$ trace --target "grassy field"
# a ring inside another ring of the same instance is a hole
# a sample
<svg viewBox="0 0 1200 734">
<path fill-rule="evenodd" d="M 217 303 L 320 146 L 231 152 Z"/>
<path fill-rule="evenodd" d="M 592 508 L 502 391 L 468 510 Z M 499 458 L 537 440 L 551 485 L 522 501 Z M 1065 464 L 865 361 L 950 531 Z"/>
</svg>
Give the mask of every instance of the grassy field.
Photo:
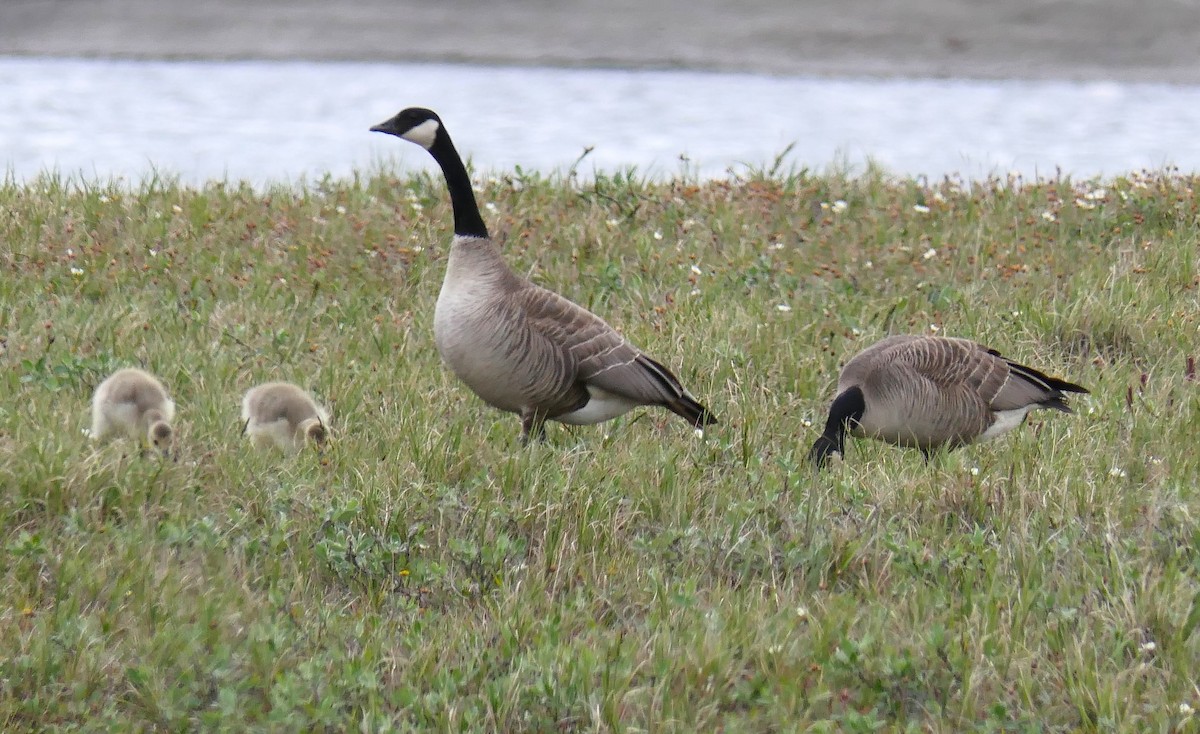
<svg viewBox="0 0 1200 734">
<path fill-rule="evenodd" d="M 0 186 L 0 543 L 0 729 L 7 731 L 221 730 L 328 731 L 1196 731 L 1200 696 L 1200 386 L 1187 366 L 1200 352 L 1200 181 L 1167 170 L 1096 182 L 997 180 L 975 183 L 764 171 L 727 181 L 645 182 L 630 174 L 480 177 L 483 212 L 517 270 L 595 310 L 677 374 L 722 420 L 701 439 L 667 411 L 645 410 L 594 428 L 551 427 L 548 443 L 521 449 L 518 418 L 488 409 L 442 368 L 432 342 L 432 314 L 452 233 L 442 179 L 375 174 L 260 192 L 240 185 L 67 183 L 53 178 Z M 841 362 L 875 339 L 898 331 L 966 336 L 1092 389 L 1072 415 L 1038 414 L 1014 434 L 924 463 L 919 453 L 852 439 L 845 461 L 816 477 L 802 461 L 821 424 Z M 93 447 L 84 433 L 92 388 L 119 365 L 140 365 L 161 376 L 178 404 L 179 461 L 142 457 L 129 442 Z M 334 412 L 332 449 L 293 458 L 252 452 L 239 437 L 240 393 L 265 379 L 290 379 L 312 389 Z"/>
</svg>

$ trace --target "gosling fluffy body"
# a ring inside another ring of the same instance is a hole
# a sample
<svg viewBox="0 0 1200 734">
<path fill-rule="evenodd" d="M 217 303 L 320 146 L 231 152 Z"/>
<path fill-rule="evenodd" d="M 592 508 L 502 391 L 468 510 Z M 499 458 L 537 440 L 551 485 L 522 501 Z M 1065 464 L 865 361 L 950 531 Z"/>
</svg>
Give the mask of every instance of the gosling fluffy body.
<svg viewBox="0 0 1200 734">
<path fill-rule="evenodd" d="M 455 235 L 434 316 L 434 339 L 443 362 L 478 396 L 493 407 L 521 416 L 523 441 L 543 438 L 546 419 L 583 426 L 609 420 L 641 405 L 663 406 L 699 428 L 717 421 L 682 385 L 669 369 L 641 352 L 601 318 L 556 293 L 540 287 L 513 272 L 489 235 L 478 208 L 467 171 L 440 118 L 431 110 L 409 107 L 371 130 L 400 137 L 426 149 L 442 168 L 452 203 Z"/>
<path fill-rule="evenodd" d="M 117 371 L 100 383 L 93 396 L 91 437 L 95 440 L 104 440 L 115 434 L 122 434 L 137 440 L 144 440 L 155 449 L 165 453 L 171 450 L 174 434 L 171 424 L 175 414 L 175 406 L 161 382 L 148 372 L 135 368 L 124 368 Z"/>
<path fill-rule="evenodd" d="M 1022 424 L 1031 410 L 1048 409 L 1071 413 L 1066 393 L 1088 393 L 1084 388 L 1007 359 L 997 351 L 962 338 L 902 335 L 884 338 L 851 359 L 842 370 L 825 429 L 810 451 L 810 461 L 824 467 L 832 453 L 844 454 L 844 434 L 878 439 L 899 446 L 920 448 L 927 457 L 940 448 L 951 449 L 981 440 L 990 440 Z"/>
<path fill-rule="evenodd" d="M 249 437 L 253 445 L 259 448 L 274 446 L 288 453 L 298 453 L 309 440 L 320 449 L 325 446 L 329 436 L 329 412 L 321 406 L 302 388 L 288 382 L 273 382 L 256 386 L 247 391 L 242 402 L 242 419 L 244 423 L 244 434 Z"/>
</svg>

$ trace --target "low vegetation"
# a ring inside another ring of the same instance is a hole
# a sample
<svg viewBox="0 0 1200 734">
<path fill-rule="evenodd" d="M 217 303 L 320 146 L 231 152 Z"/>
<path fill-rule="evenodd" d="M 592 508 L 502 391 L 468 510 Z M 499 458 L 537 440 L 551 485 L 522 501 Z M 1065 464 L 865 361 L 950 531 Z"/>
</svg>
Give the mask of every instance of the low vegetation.
<svg viewBox="0 0 1200 734">
<path fill-rule="evenodd" d="M 518 418 L 487 409 L 439 365 L 430 324 L 451 230 L 441 178 L 380 173 L 263 190 L 228 182 L 196 188 L 161 179 L 132 184 L 45 179 L 0 185 L 0 723 L 4 731 L 214 730 L 343 731 L 1187 731 L 1200 707 L 1200 388 L 1193 361 L 1200 353 L 1200 180 L 1167 170 L 1096 180 L 913 181 L 880 174 L 750 172 L 726 181 L 645 182 L 629 171 L 586 179 L 516 173 L 478 179 L 484 214 L 517 269 L 597 312 L 670 367 L 722 420 L 701 438 L 666 411 L 642 411 L 594 428 L 551 427 L 548 443 L 521 449 Z M 1042 412 L 1004 439 L 923 461 L 919 453 L 852 439 L 845 460 L 819 476 L 805 466 L 842 362 L 867 343 L 897 331 L 969 336 L 1021 361 L 1091 388 L 1072 416 Z M 176 400 L 177 462 L 144 454 L 130 441 L 93 446 L 85 435 L 91 391 L 106 374 L 126 364 L 154 371 Z M 253 383 L 289 379 L 309 388 L 333 412 L 331 447 L 294 456 L 253 451 L 240 436 L 239 397 Z"/>
</svg>

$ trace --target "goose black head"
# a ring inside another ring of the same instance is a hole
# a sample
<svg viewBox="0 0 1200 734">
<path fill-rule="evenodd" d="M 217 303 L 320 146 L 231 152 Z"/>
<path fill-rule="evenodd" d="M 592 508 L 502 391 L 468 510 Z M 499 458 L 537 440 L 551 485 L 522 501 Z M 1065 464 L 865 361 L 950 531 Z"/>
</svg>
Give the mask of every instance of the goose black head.
<svg viewBox="0 0 1200 734">
<path fill-rule="evenodd" d="M 390 134 L 420 145 L 427 150 L 431 149 L 437 140 L 439 132 L 442 128 L 442 123 L 438 115 L 429 109 L 414 107 L 403 110 L 388 120 L 372 127 L 371 131 Z"/>
</svg>

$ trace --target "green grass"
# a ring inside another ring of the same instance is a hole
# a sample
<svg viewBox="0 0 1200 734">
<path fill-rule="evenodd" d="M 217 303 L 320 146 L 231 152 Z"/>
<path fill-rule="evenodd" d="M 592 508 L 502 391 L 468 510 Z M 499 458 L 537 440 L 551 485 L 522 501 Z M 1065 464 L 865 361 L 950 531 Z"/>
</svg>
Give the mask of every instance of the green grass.
<svg viewBox="0 0 1200 734">
<path fill-rule="evenodd" d="M 516 270 L 598 312 L 678 375 L 723 421 L 702 439 L 666 411 L 642 411 L 594 428 L 551 426 L 548 444 L 520 449 L 518 419 L 486 408 L 439 364 L 430 329 L 450 235 L 449 206 L 440 178 L 377 175 L 260 191 L 231 183 L 189 188 L 164 179 L 129 185 L 45 179 L 0 185 L 0 543 L 0 729 L 7 731 L 213 730 L 788 731 L 1185 731 L 1197 726 L 1187 707 L 1200 707 L 1200 383 L 1187 379 L 1186 360 L 1200 355 L 1200 181 L 1167 170 L 1094 182 L 1001 180 L 927 183 L 866 174 L 753 173 L 732 181 L 646 182 L 626 172 L 588 182 L 520 173 L 481 181 L 485 216 Z M 1074 415 L 1038 414 L 1016 433 L 924 463 L 919 453 L 856 440 L 832 471 L 815 477 L 802 462 L 822 422 L 840 363 L 885 333 L 932 331 L 978 339 L 1014 358 L 1092 388 Z M 88 444 L 89 396 L 99 380 L 118 365 L 140 365 L 160 375 L 178 404 L 179 462 L 142 457 L 130 443 Z M 290 379 L 312 389 L 334 412 L 332 450 L 289 458 L 252 452 L 238 436 L 241 392 L 265 379 Z"/>
</svg>

